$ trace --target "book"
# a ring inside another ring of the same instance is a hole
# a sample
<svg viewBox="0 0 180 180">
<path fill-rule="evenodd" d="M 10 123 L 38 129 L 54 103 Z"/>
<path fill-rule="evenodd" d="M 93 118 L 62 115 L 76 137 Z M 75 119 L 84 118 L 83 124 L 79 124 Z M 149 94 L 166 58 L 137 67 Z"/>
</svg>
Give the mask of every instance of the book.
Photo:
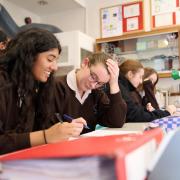
<svg viewBox="0 0 180 180">
<path fill-rule="evenodd" d="M 101 179 L 106 180 L 111 180 L 115 179 L 120 180 L 140 180 L 145 178 L 148 163 L 156 151 L 158 145 L 162 139 L 163 135 L 162 129 L 158 128 L 145 132 L 128 134 L 93 137 L 82 137 L 82 138 L 70 141 L 65 141 L 54 144 L 49 144 L 31 148 L 3 155 L 0 156 L 1 170 L 0 179 L 14 180 L 14 177 L 19 180 L 24 179 L 28 180 L 33 179 L 43 179 L 47 180 L 51 179 L 76 180 L 97 180 Z"/>
</svg>

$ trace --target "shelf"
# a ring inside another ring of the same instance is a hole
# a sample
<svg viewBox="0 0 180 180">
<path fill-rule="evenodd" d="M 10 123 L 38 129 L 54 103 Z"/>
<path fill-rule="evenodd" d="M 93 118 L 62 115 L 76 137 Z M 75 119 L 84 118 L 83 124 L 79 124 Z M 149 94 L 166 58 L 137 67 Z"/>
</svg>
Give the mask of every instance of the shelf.
<svg viewBox="0 0 180 180">
<path fill-rule="evenodd" d="M 152 51 L 165 50 L 172 49 L 170 48 L 177 49 L 179 48 L 177 47 L 169 47 L 165 48 L 157 48 L 159 49 L 155 48 L 143 50 L 139 50 L 129 51 L 118 53 L 114 53 L 118 55 L 122 55 L 133 54 L 144 53 Z"/>
<path fill-rule="evenodd" d="M 180 92 L 172 92 L 171 94 L 170 92 L 170 96 L 180 96 Z"/>
<path fill-rule="evenodd" d="M 160 78 L 171 78 L 171 70 L 163 70 L 166 69 L 179 69 L 180 59 L 179 60 L 180 48 L 180 26 L 171 27 L 149 31 L 147 32 L 143 31 L 139 32 L 133 32 L 119 36 L 106 38 L 96 39 L 96 51 L 104 51 L 107 53 L 116 55 L 114 57 L 120 62 L 126 59 L 135 59 L 140 60 L 144 67 L 151 67 L 155 69 L 158 73 Z M 165 43 L 164 40 L 167 40 L 168 43 Z M 176 35 L 172 39 L 172 35 Z"/>
<path fill-rule="evenodd" d="M 159 77 L 162 78 L 171 78 L 171 71 L 167 71 L 169 72 L 158 72 Z"/>
<path fill-rule="evenodd" d="M 112 37 L 106 38 L 102 38 L 96 39 L 96 43 L 99 44 L 107 42 L 111 42 L 116 41 L 124 40 L 136 38 L 149 36 L 158 35 L 168 33 L 179 32 L 180 28 L 180 26 L 176 26 L 174 27 L 170 27 L 161 29 L 157 29 L 152 31 L 146 31 L 148 32 L 143 31 L 134 33 L 135 32 L 128 33 L 124 35 Z"/>
</svg>

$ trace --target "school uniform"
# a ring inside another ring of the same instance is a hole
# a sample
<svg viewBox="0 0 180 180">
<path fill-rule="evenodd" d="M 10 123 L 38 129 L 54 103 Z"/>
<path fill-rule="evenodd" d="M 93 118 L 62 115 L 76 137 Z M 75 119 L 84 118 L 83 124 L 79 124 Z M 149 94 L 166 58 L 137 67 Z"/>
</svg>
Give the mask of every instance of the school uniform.
<svg viewBox="0 0 180 180">
<path fill-rule="evenodd" d="M 66 76 L 59 78 L 56 83 L 55 96 L 55 107 L 57 112 L 62 115 L 66 114 L 74 118 L 83 117 L 87 122 L 87 124 L 90 128 L 90 130 L 84 129 L 82 133 L 95 130 L 96 125 L 99 124 L 103 126 L 114 128 L 118 128 L 122 127 L 125 121 L 126 113 L 126 102 L 122 99 L 121 92 L 114 94 L 107 94 L 100 89 L 89 90 L 84 93 L 82 97 L 79 94 L 76 81 L 76 73 L 74 69 Z"/>
<path fill-rule="evenodd" d="M 159 106 L 155 96 L 154 89 L 155 88 L 151 81 L 152 80 L 145 80 L 147 81 L 143 81 L 143 89 L 145 94 L 142 98 L 142 103 L 145 107 L 147 104 L 147 103 L 151 103 L 152 107 L 156 109 L 159 109 Z"/>
<path fill-rule="evenodd" d="M 26 103 L 23 99 L 18 97 L 18 92 L 16 87 L 14 87 L 6 71 L 2 70 L 0 70 L 0 154 L 2 154 L 14 151 L 31 147 L 30 142 L 30 132 L 38 130 L 41 130 L 45 128 L 45 122 L 42 118 L 37 118 L 36 115 L 35 106 L 37 93 L 35 92 L 25 96 L 28 96 L 28 101 L 32 102 L 30 107 L 27 108 Z M 21 114 L 25 114 L 25 117 L 24 115 L 22 116 Z"/>
<path fill-rule="evenodd" d="M 133 99 L 132 93 L 137 91 L 136 90 L 136 89 L 125 76 L 120 73 L 119 78 L 119 85 L 121 90 L 122 96 L 125 101 L 127 105 L 127 109 L 126 122 L 149 122 L 155 119 L 161 118 L 164 117 L 169 116 L 170 114 L 169 112 L 165 110 L 166 111 L 160 110 L 155 110 L 151 112 L 147 111 L 146 108 L 141 105 L 140 104 L 138 101 Z"/>
</svg>

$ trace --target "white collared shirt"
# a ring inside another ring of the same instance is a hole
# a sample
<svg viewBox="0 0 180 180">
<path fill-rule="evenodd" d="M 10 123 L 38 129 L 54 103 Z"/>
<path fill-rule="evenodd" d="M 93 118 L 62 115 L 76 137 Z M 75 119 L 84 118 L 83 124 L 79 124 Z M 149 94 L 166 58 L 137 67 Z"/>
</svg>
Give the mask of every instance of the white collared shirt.
<svg viewBox="0 0 180 180">
<path fill-rule="evenodd" d="M 77 86 L 76 75 L 76 71 L 75 69 L 71 71 L 67 74 L 67 83 L 70 89 L 71 89 L 75 92 L 75 96 L 82 105 L 84 103 L 86 99 L 89 95 L 91 92 L 91 90 L 87 90 L 83 95 L 82 97 L 80 96 Z"/>
</svg>

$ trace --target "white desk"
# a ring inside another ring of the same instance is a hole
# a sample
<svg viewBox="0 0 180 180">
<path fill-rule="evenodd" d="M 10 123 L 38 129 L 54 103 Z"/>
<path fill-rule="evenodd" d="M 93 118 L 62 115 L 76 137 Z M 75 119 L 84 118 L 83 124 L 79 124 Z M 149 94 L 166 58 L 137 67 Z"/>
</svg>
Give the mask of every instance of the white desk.
<svg viewBox="0 0 180 180">
<path fill-rule="evenodd" d="M 143 131 L 148 125 L 148 123 L 125 123 L 123 127 L 118 129 L 121 129 L 119 130 L 128 131 Z"/>
</svg>

